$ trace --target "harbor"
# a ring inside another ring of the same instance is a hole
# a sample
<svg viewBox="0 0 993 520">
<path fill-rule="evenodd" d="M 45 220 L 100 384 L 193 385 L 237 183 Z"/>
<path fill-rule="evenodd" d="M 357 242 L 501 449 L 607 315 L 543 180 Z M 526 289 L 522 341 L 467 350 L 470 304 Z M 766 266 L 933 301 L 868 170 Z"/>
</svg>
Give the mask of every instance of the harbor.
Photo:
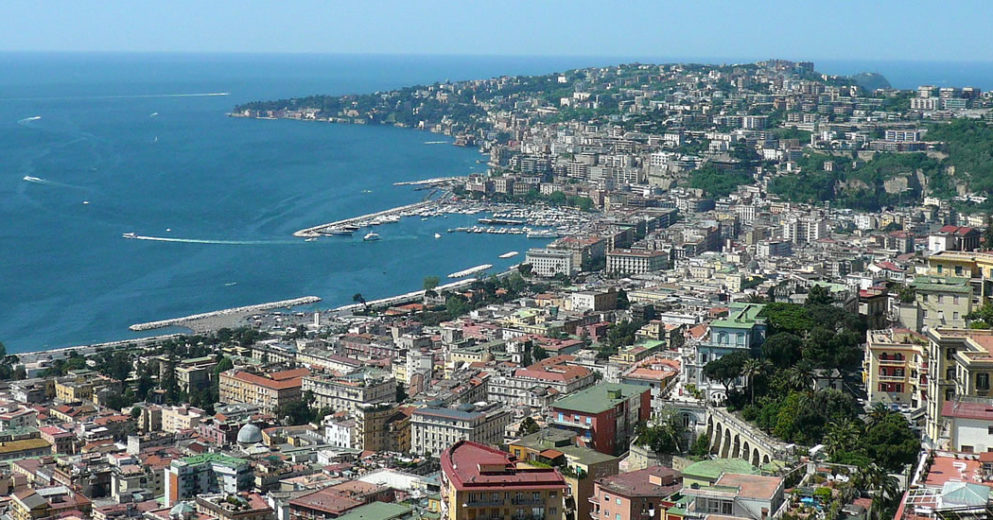
<svg viewBox="0 0 993 520">
<path fill-rule="evenodd" d="M 448 275 L 448 278 L 461 278 L 484 271 L 492 268 L 494 266 L 491 264 L 484 264 L 476 266 L 470 268 L 452 273 Z"/>
</svg>

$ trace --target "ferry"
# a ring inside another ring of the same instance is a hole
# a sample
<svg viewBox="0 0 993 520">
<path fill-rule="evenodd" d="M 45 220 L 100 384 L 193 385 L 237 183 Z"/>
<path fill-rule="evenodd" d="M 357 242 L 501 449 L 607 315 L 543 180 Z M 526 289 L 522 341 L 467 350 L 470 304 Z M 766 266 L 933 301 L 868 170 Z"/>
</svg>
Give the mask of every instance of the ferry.
<svg viewBox="0 0 993 520">
<path fill-rule="evenodd" d="M 123 233 L 122 237 L 128 239 L 133 239 L 137 238 L 137 237 L 136 233 L 132 232 L 125 232 L 127 233 Z"/>
<path fill-rule="evenodd" d="M 435 239 L 439 239 L 441 238 L 441 234 L 439 233 L 435 233 L 434 236 Z"/>
<path fill-rule="evenodd" d="M 520 253 L 516 251 L 511 251 L 500 255 L 499 254 L 499 258 L 504 259 L 511 258 L 518 255 Z"/>
<path fill-rule="evenodd" d="M 380 235 L 374 232 L 371 232 L 367 234 L 363 237 L 364 242 L 365 241 L 375 241 L 380 239 Z"/>
</svg>

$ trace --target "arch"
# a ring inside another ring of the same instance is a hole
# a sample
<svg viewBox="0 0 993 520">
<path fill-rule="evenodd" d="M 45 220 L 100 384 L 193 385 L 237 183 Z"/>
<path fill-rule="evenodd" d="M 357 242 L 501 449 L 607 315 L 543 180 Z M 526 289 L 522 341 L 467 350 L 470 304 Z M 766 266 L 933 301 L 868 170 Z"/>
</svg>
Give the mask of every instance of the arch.
<svg viewBox="0 0 993 520">
<path fill-rule="evenodd" d="M 730 448 L 732 439 L 731 438 L 731 434 L 729 429 L 724 429 L 724 437 L 719 455 L 722 458 L 728 458 L 728 452 Z"/>
<path fill-rule="evenodd" d="M 741 458 L 745 460 L 749 460 L 749 457 L 752 451 L 749 443 L 746 439 L 742 444 Z"/>
<path fill-rule="evenodd" d="M 759 452 L 757 448 L 755 448 L 752 453 L 752 457 L 751 464 L 754 466 L 758 466 L 760 461 L 760 456 Z"/>
<path fill-rule="evenodd" d="M 719 454 L 723 438 L 723 424 L 717 421 L 715 433 L 717 434 L 712 438 L 712 449 L 714 452 Z"/>
<path fill-rule="evenodd" d="M 768 464 L 770 461 L 770 459 L 768 455 L 764 455 L 763 458 L 763 464 Z"/>
<path fill-rule="evenodd" d="M 713 437 L 714 423 L 713 418 L 708 416 L 707 423 L 706 433 L 708 440 L 712 443 L 714 436 Z"/>
<path fill-rule="evenodd" d="M 739 458 L 741 452 L 740 447 L 741 449 L 741 443 L 740 434 L 736 433 L 733 438 L 733 447 L 730 453 L 731 458 Z"/>
</svg>

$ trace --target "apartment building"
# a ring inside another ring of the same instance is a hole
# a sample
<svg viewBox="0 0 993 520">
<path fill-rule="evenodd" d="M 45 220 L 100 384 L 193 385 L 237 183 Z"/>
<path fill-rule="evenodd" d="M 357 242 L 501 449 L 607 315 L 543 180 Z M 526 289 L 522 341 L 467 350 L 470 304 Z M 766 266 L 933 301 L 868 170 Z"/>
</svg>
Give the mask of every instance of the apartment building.
<svg viewBox="0 0 993 520">
<path fill-rule="evenodd" d="M 609 455 L 615 455 L 627 450 L 630 438 L 634 435 L 637 424 L 648 419 L 651 411 L 650 400 L 650 388 L 642 386 L 611 383 L 603 383 L 567 396 L 553 403 L 550 408 L 549 423 L 558 428 L 570 430 L 575 433 L 577 445 L 589 447 Z"/>
<path fill-rule="evenodd" d="M 500 402 L 513 407 L 526 406 L 536 409 L 542 409 L 560 395 L 567 395 L 593 385 L 595 381 L 594 373 L 587 368 L 568 364 L 575 356 L 562 355 L 547 358 L 525 368 L 515 370 L 511 376 L 494 377 L 489 380 L 487 386 L 489 400 Z"/>
<path fill-rule="evenodd" d="M 192 430 L 197 428 L 205 415 L 204 411 L 187 405 L 179 405 L 175 406 L 165 406 L 161 407 L 161 429 L 166 432 L 174 433 L 183 430 Z"/>
<path fill-rule="evenodd" d="M 396 402 L 396 380 L 390 375 L 386 373 L 375 373 L 371 371 L 360 370 L 344 376 L 338 376 L 326 374 L 316 374 L 303 377 L 302 382 L 302 392 L 309 391 L 313 393 L 315 400 L 314 406 L 321 408 L 329 408 L 335 411 L 346 411 L 350 414 L 357 412 L 361 406 Z"/>
<path fill-rule="evenodd" d="M 597 479 L 594 485 L 594 490 L 590 500 L 592 506 L 589 517 L 595 520 L 642 520 L 646 518 L 666 518 L 667 509 L 675 507 L 675 501 L 671 498 L 683 488 L 683 481 L 680 473 L 672 469 L 661 466 L 654 466 L 648 468 Z"/>
<path fill-rule="evenodd" d="M 930 440 L 935 441 L 947 435 L 946 426 L 941 414 L 948 402 L 972 398 L 987 399 L 991 397 L 991 375 L 993 375 L 993 330 L 935 328 L 927 330 L 926 334 L 929 341 L 926 395 L 927 400 L 925 433 Z"/>
<path fill-rule="evenodd" d="M 926 392 L 924 385 L 928 368 L 928 342 L 927 337 L 908 329 L 867 330 L 867 344 L 863 366 L 863 379 L 868 395 L 868 401 L 873 404 L 877 403 L 903 405 L 915 409 L 923 405 Z"/>
<path fill-rule="evenodd" d="M 287 370 L 262 375 L 242 369 L 234 369 L 226 371 L 220 374 L 219 387 L 219 401 L 226 403 L 240 403 L 257 405 L 263 413 L 273 414 L 281 406 L 299 400 L 302 394 L 302 378 L 310 375 L 310 371 L 304 368 Z"/>
<path fill-rule="evenodd" d="M 165 470 L 165 499 L 167 507 L 173 505 L 179 501 L 188 499 L 201 494 L 214 493 L 236 494 L 241 491 L 250 490 L 254 484 L 254 475 L 247 459 L 236 458 L 218 453 L 206 453 L 200 455 L 173 460 Z"/>
<path fill-rule="evenodd" d="M 498 445 L 503 444 L 504 430 L 511 420 L 513 414 L 498 403 L 494 403 L 479 406 L 471 405 L 462 405 L 455 409 L 426 407 L 415 410 L 411 417 L 411 451 L 420 454 L 428 453 L 436 454 L 460 441 L 470 441 L 483 444 Z"/>
<path fill-rule="evenodd" d="M 564 499 L 568 488 L 562 475 L 555 468 L 518 467 L 516 458 L 496 448 L 469 441 L 459 441 L 443 451 L 441 455 L 441 520 L 563 520 L 565 511 Z"/>
<path fill-rule="evenodd" d="M 925 327 L 965 328 L 967 324 L 965 318 L 973 310 L 973 290 L 968 278 L 958 277 L 926 276 L 922 275 L 915 278 L 909 287 L 912 291 L 912 301 L 901 301 L 899 308 L 899 321 L 905 326 L 913 330 L 920 331 Z"/>
</svg>

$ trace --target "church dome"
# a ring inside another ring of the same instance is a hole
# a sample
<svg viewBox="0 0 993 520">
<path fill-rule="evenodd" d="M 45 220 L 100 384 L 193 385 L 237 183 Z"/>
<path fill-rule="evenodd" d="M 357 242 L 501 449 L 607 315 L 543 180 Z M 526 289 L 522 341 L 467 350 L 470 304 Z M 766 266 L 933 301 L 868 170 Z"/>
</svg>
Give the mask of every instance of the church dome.
<svg viewBox="0 0 993 520">
<path fill-rule="evenodd" d="M 245 424 L 239 431 L 237 435 L 237 442 L 240 444 L 254 444 L 262 441 L 262 434 L 260 429 L 256 426 L 252 424 Z"/>
</svg>

